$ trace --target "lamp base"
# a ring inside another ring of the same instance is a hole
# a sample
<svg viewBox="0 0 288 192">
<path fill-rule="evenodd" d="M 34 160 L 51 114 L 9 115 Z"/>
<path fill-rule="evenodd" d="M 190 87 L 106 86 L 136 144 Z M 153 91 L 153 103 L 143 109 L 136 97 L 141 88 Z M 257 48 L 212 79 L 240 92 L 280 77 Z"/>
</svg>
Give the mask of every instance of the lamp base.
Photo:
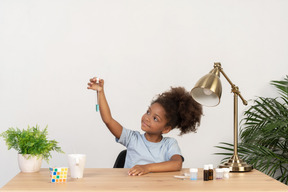
<svg viewBox="0 0 288 192">
<path fill-rule="evenodd" d="M 253 166 L 248 164 L 242 160 L 237 156 L 233 155 L 228 161 L 224 163 L 219 165 L 219 168 L 229 168 L 231 172 L 248 172 L 252 170 L 253 168 Z"/>
</svg>

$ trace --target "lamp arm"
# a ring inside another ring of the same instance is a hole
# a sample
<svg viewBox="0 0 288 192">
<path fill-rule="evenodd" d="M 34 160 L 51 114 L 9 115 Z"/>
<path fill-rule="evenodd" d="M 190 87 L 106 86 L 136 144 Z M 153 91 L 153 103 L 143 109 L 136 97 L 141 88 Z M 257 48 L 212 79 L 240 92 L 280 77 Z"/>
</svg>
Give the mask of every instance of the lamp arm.
<svg viewBox="0 0 288 192">
<path fill-rule="evenodd" d="M 226 79 L 229 83 L 231 86 L 231 90 L 232 92 L 237 94 L 241 99 L 244 105 L 245 105 L 249 104 L 247 102 L 242 96 L 240 92 L 238 87 L 234 84 L 232 82 L 225 73 L 222 68 L 220 63 L 214 63 L 214 68 L 218 68 L 218 69 Z"/>
</svg>

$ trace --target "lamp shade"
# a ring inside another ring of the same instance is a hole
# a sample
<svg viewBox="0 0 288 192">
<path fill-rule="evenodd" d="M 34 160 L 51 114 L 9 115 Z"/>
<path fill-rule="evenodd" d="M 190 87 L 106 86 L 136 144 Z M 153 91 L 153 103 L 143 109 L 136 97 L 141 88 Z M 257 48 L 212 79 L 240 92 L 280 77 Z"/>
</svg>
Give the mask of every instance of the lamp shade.
<svg viewBox="0 0 288 192">
<path fill-rule="evenodd" d="M 210 73 L 202 77 L 195 85 L 193 89 L 192 89 L 190 93 L 191 95 L 194 99 L 196 101 L 202 105 L 209 107 L 215 106 L 219 104 L 222 92 L 222 87 L 220 79 L 220 74 L 218 69 L 214 68 Z"/>
</svg>

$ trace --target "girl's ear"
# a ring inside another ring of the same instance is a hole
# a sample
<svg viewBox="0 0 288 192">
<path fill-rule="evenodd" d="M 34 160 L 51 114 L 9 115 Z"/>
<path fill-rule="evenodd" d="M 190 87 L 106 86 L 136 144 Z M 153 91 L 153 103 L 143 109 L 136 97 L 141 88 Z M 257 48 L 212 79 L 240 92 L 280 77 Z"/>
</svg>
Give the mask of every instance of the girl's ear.
<svg viewBox="0 0 288 192">
<path fill-rule="evenodd" d="M 162 130 L 162 134 L 166 134 L 170 132 L 172 129 L 172 127 L 170 126 L 165 126 L 163 132 Z"/>
</svg>

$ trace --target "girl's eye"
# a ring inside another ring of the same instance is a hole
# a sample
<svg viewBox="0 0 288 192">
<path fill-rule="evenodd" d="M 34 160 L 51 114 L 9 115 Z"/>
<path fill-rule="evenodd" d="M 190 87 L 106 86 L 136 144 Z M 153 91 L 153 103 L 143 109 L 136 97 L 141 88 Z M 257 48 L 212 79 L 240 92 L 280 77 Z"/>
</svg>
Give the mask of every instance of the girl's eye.
<svg viewBox="0 0 288 192">
<path fill-rule="evenodd" d="M 147 110 L 146 114 L 150 114 L 150 112 L 151 111 Z"/>
<path fill-rule="evenodd" d="M 155 116 L 154 118 L 154 121 L 157 122 L 158 122 L 158 120 Z"/>
</svg>

